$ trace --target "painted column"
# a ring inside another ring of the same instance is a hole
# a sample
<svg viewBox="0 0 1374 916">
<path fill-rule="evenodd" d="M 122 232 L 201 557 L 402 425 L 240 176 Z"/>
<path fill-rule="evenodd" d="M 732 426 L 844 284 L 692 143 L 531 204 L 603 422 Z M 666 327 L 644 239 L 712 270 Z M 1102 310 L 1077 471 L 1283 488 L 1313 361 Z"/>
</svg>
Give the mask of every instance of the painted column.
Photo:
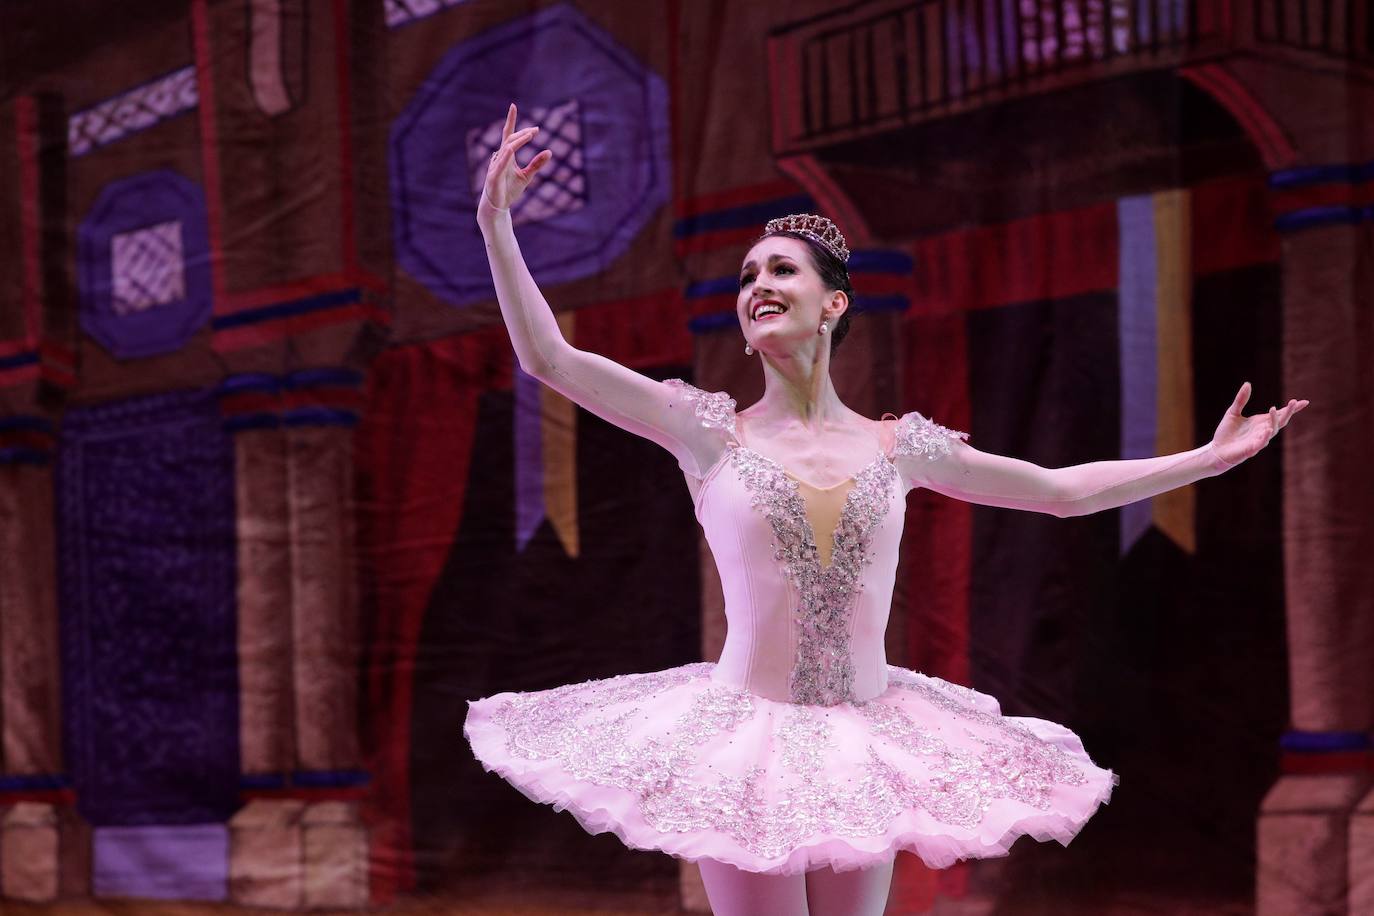
<svg viewBox="0 0 1374 916">
<path fill-rule="evenodd" d="M 1275 395 L 1311 399 L 1312 405 L 1280 435 L 1283 467 L 1284 560 L 1292 728 L 1284 737 L 1284 772 L 1261 804 L 1258 829 L 1257 914 L 1267 916 L 1300 912 L 1367 913 L 1374 904 L 1373 842 L 1369 731 L 1374 722 L 1374 580 L 1368 561 L 1374 550 L 1374 488 L 1369 485 L 1369 468 L 1374 465 L 1374 389 L 1368 371 L 1374 363 L 1374 343 L 1369 316 L 1374 310 L 1374 289 L 1369 280 L 1374 214 L 1368 205 L 1370 166 L 1345 165 L 1287 170 L 1270 175 L 1283 245 L 1283 390 Z"/>
<path fill-rule="evenodd" d="M 75 810 L 75 797 L 65 765 L 61 725 L 61 671 L 57 590 L 54 473 L 59 405 L 73 383 L 72 290 L 66 268 L 69 249 L 65 231 L 67 182 L 67 119 L 63 100 L 55 95 L 17 95 L 0 104 L 0 158 L 14 166 L 0 175 L 0 234 L 16 244 L 8 253 L 14 273 L 0 293 L 0 896 L 37 903 L 88 893 L 90 882 L 90 831 Z"/>
<path fill-rule="evenodd" d="M 75 797 L 62 765 L 61 708 L 52 464 L 55 426 L 49 417 L 37 415 L 0 416 L 0 722 L 3 726 L 3 769 L 0 776 L 0 896 L 38 903 L 89 892 L 90 833 L 74 811 Z"/>
<path fill-rule="evenodd" d="M 227 377 L 218 388 L 220 410 L 234 443 L 237 571 L 237 640 L 240 716 L 240 786 L 250 799 L 230 820 L 229 894 L 240 905 L 286 908 L 300 907 L 303 877 L 299 819 L 305 803 L 294 798 L 254 797 L 258 793 L 283 793 L 288 788 L 295 760 L 293 665 L 293 631 L 291 609 L 291 550 L 287 496 L 286 436 L 281 427 L 281 378 L 267 373 L 245 373 Z"/>
<path fill-rule="evenodd" d="M 301 790 L 352 790 L 364 786 L 358 728 L 359 638 L 360 628 L 356 557 L 353 454 L 353 432 L 362 404 L 362 373 L 347 368 L 322 368 L 297 371 L 284 378 L 287 501 L 290 523 L 296 771 L 292 780 Z M 301 815 L 305 867 L 303 901 L 306 906 L 364 907 L 368 901 L 366 829 L 361 822 L 355 797 L 316 799 Z"/>
<path fill-rule="evenodd" d="M 351 428 L 356 419 L 358 371 L 332 368 L 290 371 L 294 366 L 333 367 L 367 360 L 382 345 L 391 257 L 385 187 L 387 122 L 380 75 L 386 41 L 382 5 L 313 0 L 248 0 L 226 4 L 192 0 L 188 18 L 195 55 L 196 119 L 207 216 L 208 262 L 213 269 L 212 348 L 232 373 L 219 390 L 223 421 L 233 433 L 236 472 L 241 734 L 240 788 L 245 804 L 230 821 L 230 898 L 241 905 L 289 908 L 363 905 L 367 896 L 366 862 L 359 863 L 355 843 L 319 843 L 317 838 L 351 831 L 365 839 L 355 808 L 363 791 L 357 728 L 357 602 L 353 562 Z M 317 189 L 283 208 L 278 195 L 243 192 L 269 161 L 275 175 L 265 185 Z"/>
<path fill-rule="evenodd" d="M 294 684 L 296 727 L 296 765 L 300 773 L 355 774 L 360 761 L 357 726 L 358 605 L 354 549 L 352 430 L 357 420 L 357 412 L 328 403 L 355 393 L 360 400 L 362 375 L 351 370 L 320 369 L 296 373 L 285 378 L 288 397 L 295 405 L 284 412 L 291 556 Z"/>
<path fill-rule="evenodd" d="M 280 379 L 266 374 L 244 374 L 227 377 L 218 390 L 225 429 L 233 434 L 235 463 L 239 686 L 240 706 L 240 767 L 244 788 L 273 788 L 282 786 L 294 763 L 294 719 L 292 707 L 292 646 L 291 595 L 291 551 L 286 494 L 286 438 L 280 427 Z"/>
<path fill-rule="evenodd" d="M 347 368 L 325 367 L 288 373 L 231 375 L 219 388 L 224 425 L 235 435 L 238 553 L 239 651 L 242 716 L 241 784 L 248 801 L 230 822 L 230 895 L 237 904 L 294 909 L 315 906 L 355 907 L 367 904 L 367 835 L 358 813 L 358 798 L 368 778 L 361 770 L 358 731 L 359 620 L 354 550 L 352 433 L 362 401 L 362 373 Z"/>
<path fill-rule="evenodd" d="M 0 416 L 0 686 L 0 721 L 3 725 L 3 755 L 5 782 L 26 778 L 58 778 L 62 768 L 55 556 L 52 461 L 54 424 L 46 416 Z"/>
</svg>

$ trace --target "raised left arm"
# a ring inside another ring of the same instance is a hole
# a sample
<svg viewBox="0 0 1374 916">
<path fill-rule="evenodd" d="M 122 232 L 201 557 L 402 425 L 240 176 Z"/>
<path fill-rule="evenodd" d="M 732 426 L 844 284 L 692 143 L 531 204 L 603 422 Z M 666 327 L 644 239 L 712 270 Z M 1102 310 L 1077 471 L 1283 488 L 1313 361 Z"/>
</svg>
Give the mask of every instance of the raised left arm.
<svg viewBox="0 0 1374 916">
<path fill-rule="evenodd" d="M 962 436 L 916 414 L 903 419 L 897 433 L 901 468 L 912 484 L 973 503 L 1042 512 L 1060 517 L 1084 515 L 1129 504 L 1219 474 L 1254 455 L 1309 401 L 1291 401 L 1282 411 L 1272 407 L 1268 414 L 1246 417 L 1240 414 L 1251 390 L 1247 381 L 1229 407 L 1212 441 L 1189 451 L 1148 458 L 1098 461 L 1058 468 L 1045 468 L 1030 462 L 980 451 L 959 440 Z"/>
<path fill-rule="evenodd" d="M 1046 513 L 1060 518 L 1083 515 L 1125 505 L 1221 473 L 1230 466 L 1220 459 L 1209 444 L 1190 451 L 1149 458 L 1098 461 L 1058 468 L 1048 468 L 1023 460 L 984 452 L 955 439 L 948 455 L 930 459 L 920 456 L 905 459 L 902 465 L 912 483 L 970 503 Z"/>
</svg>

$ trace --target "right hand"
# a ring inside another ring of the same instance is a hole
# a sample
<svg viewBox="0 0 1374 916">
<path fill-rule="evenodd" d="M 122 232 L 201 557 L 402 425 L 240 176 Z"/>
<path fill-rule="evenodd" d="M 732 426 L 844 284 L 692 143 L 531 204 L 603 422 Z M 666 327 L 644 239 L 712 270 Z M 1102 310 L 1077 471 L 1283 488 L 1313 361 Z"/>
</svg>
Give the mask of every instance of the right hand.
<svg viewBox="0 0 1374 916">
<path fill-rule="evenodd" d="M 515 152 L 535 137 L 539 127 L 526 128 L 518 132 L 514 131 L 517 115 L 516 105 L 511 103 L 502 133 L 502 146 L 492 155 L 484 186 L 479 211 L 489 208 L 496 210 L 508 210 L 530 184 L 534 176 L 552 157 L 552 152 L 546 149 L 537 154 L 523 169 L 516 165 Z"/>
<path fill-rule="evenodd" d="M 1286 426 L 1291 418 L 1311 402 L 1306 399 L 1292 399 L 1281 409 L 1271 406 L 1267 414 L 1244 416 L 1242 410 L 1251 395 L 1251 384 L 1247 381 L 1242 384 L 1232 404 L 1227 410 L 1217 428 L 1211 443 L 1216 454 L 1228 465 L 1234 466 L 1256 455 L 1282 429 Z"/>
</svg>

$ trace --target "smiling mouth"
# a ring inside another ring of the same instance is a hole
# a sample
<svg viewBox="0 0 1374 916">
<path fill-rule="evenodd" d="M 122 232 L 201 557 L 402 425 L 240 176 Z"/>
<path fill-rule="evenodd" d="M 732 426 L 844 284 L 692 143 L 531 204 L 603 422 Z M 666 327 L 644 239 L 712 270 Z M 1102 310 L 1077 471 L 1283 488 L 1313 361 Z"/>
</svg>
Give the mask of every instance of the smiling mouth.
<svg viewBox="0 0 1374 916">
<path fill-rule="evenodd" d="M 786 306 L 774 301 L 764 301 L 754 305 L 751 315 L 751 320 L 758 321 L 770 317 L 781 315 L 787 310 Z"/>
</svg>

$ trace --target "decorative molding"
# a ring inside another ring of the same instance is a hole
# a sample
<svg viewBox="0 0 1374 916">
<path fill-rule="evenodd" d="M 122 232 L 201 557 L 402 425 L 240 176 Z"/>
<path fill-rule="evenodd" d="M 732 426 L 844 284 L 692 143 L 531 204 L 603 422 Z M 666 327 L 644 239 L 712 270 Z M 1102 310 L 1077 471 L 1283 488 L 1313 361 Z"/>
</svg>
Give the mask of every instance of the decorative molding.
<svg viewBox="0 0 1374 916">
<path fill-rule="evenodd" d="M 1179 68 L 1179 75 L 1200 88 L 1230 112 L 1259 151 L 1266 166 L 1271 169 L 1280 169 L 1294 164 L 1298 158 L 1297 150 L 1280 125 L 1253 94 L 1220 63 L 1209 63 Z"/>
<path fill-rule="evenodd" d="M 386 26 L 392 29 L 427 18 L 447 9 L 461 5 L 469 0 L 384 0 Z"/>
<path fill-rule="evenodd" d="M 479 199 L 473 176 L 487 161 L 473 158 L 471 169 L 452 165 L 491 147 L 493 127 L 506 116 L 514 86 L 527 109 L 558 125 L 551 146 L 564 145 L 568 161 L 555 161 L 535 178 L 523 245 L 532 275 L 543 284 L 565 283 L 600 273 L 622 255 L 671 197 L 669 100 L 665 81 L 611 34 L 567 2 L 505 22 L 453 46 L 427 75 L 392 123 L 388 145 L 393 247 L 398 268 L 439 300 L 460 307 L 492 298 L 491 276 L 477 225 L 471 218 Z M 529 157 L 544 147 L 530 144 Z"/>
<path fill-rule="evenodd" d="M 154 79 L 70 116 L 68 123 L 69 156 L 78 157 L 196 108 L 199 103 L 195 66 L 187 66 Z"/>
<path fill-rule="evenodd" d="M 77 259 L 83 329 L 117 358 L 139 358 L 178 350 L 211 316 L 212 300 L 206 202 L 201 187 L 173 169 L 161 168 L 115 180 L 105 186 L 79 225 Z"/>
<path fill-rule="evenodd" d="M 230 432 L 288 427 L 321 426 L 356 426 L 365 406 L 364 375 L 359 371 L 345 367 L 325 367 L 297 371 L 280 377 L 262 373 L 252 373 L 230 376 L 223 380 L 216 389 L 224 429 Z"/>
<path fill-rule="evenodd" d="M 1274 226 L 1280 233 L 1287 234 L 1314 227 L 1337 225 L 1353 225 L 1374 219 L 1374 161 L 1362 163 L 1329 164 L 1299 167 L 1275 171 L 1269 176 L 1268 185 L 1273 198 L 1272 207 L 1276 214 Z"/>
</svg>

